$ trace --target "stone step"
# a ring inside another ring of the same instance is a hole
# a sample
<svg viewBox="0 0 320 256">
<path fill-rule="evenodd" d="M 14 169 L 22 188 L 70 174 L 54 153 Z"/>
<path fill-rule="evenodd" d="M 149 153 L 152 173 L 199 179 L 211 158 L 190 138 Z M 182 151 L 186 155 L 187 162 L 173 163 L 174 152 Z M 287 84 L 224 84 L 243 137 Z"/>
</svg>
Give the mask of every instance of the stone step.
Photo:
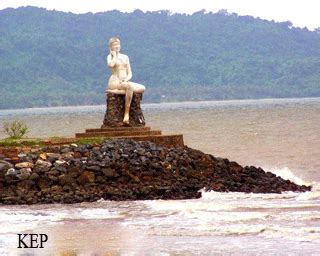
<svg viewBox="0 0 320 256">
<path fill-rule="evenodd" d="M 125 136 L 121 136 L 113 138 L 114 139 L 132 139 L 138 141 L 150 141 L 157 144 L 167 147 L 171 147 L 184 146 L 183 135 L 181 134 L 177 134 L 179 135 L 145 135 Z M 76 143 L 82 138 L 80 137 L 78 138 L 61 138 L 61 140 L 57 141 L 58 140 L 51 141 L 49 140 L 50 139 L 42 141 L 47 145 L 58 145 Z M 19 153 L 15 152 L 14 152 L 16 156 Z M 2 149 L 0 146 L 0 153 L 2 152 L 1 149 Z M 89 138 L 93 138 L 95 137 L 91 137 Z"/>
<path fill-rule="evenodd" d="M 129 136 L 125 136 L 114 138 L 117 139 L 132 139 L 138 141 L 150 141 L 157 144 L 167 147 L 173 147 L 184 146 L 183 135 L 181 134 L 177 134 L 179 135 L 154 135 L 150 136 L 146 135 Z"/>
<path fill-rule="evenodd" d="M 149 127 L 117 127 L 115 128 L 102 128 L 86 129 L 85 132 L 88 133 L 106 132 L 110 132 L 125 131 L 149 131 L 152 129 Z"/>
<path fill-rule="evenodd" d="M 159 130 L 152 130 L 150 131 L 117 131 L 99 132 L 81 133 L 76 133 L 76 138 L 78 138 L 83 137 L 81 138 L 90 137 L 120 137 L 125 136 L 123 137 L 132 136 L 137 136 L 141 135 L 144 136 L 157 135 L 161 135 L 161 131 Z"/>
</svg>

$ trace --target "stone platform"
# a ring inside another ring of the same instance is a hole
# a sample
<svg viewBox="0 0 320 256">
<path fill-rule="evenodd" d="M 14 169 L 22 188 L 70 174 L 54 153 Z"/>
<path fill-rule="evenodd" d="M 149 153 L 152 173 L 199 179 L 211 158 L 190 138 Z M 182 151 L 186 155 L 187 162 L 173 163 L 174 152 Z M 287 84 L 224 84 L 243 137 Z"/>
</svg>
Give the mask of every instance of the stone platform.
<svg viewBox="0 0 320 256">
<path fill-rule="evenodd" d="M 173 135 L 162 135 L 161 130 L 153 130 L 149 127 L 118 127 L 116 128 L 106 128 L 90 129 L 86 129 L 84 133 L 76 133 L 76 138 L 85 138 L 102 137 L 111 138 L 132 139 L 138 141 L 150 141 L 163 146 L 170 147 L 184 146 L 183 138 L 183 134 Z"/>
</svg>

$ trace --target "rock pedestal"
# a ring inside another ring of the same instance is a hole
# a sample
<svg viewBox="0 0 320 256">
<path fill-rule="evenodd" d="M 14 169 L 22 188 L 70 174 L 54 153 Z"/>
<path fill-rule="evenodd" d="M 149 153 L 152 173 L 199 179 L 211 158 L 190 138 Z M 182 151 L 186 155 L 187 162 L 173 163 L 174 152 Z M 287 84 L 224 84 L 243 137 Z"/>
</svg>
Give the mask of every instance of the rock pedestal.
<svg viewBox="0 0 320 256">
<path fill-rule="evenodd" d="M 134 93 L 133 96 L 130 109 L 129 118 L 130 123 L 128 124 L 123 123 L 124 112 L 125 108 L 125 92 L 118 90 L 107 92 L 107 107 L 102 127 L 100 128 L 86 129 L 84 133 L 75 133 L 76 140 L 82 138 L 91 138 L 98 137 L 126 139 L 130 139 L 138 141 L 150 141 L 166 147 L 184 147 L 183 134 L 171 135 L 162 135 L 161 130 L 153 130 L 149 127 L 145 126 L 145 120 L 140 105 L 142 98 L 142 93 Z"/>
<path fill-rule="evenodd" d="M 103 124 L 100 128 L 119 127 L 127 126 L 134 127 L 145 127 L 145 120 L 140 106 L 142 98 L 142 93 L 134 93 L 133 96 L 130 108 L 129 117 L 129 124 L 125 124 L 122 122 L 123 120 L 125 108 L 125 94 L 119 94 L 113 93 L 107 92 L 107 107 L 104 119 Z"/>
</svg>

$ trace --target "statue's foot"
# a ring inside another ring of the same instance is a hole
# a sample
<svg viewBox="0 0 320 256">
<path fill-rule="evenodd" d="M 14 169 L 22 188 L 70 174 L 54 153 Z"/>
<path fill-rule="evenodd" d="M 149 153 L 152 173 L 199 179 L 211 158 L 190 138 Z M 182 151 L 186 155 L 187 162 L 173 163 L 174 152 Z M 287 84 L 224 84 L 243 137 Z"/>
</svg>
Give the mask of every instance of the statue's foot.
<svg viewBox="0 0 320 256">
<path fill-rule="evenodd" d="M 121 126 L 124 127 L 131 127 L 131 124 L 128 122 L 123 122 Z"/>
<path fill-rule="evenodd" d="M 129 124 L 129 115 L 125 114 L 127 115 L 124 116 L 123 123 L 128 124 Z"/>
</svg>

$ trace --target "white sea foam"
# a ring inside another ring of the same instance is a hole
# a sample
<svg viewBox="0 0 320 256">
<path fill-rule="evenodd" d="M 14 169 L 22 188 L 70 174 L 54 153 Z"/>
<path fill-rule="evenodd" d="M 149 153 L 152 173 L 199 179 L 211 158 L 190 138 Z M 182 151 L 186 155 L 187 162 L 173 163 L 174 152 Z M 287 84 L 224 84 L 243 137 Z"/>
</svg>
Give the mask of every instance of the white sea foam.
<svg viewBox="0 0 320 256">
<path fill-rule="evenodd" d="M 46 213 L 40 214 L 36 212 L 32 213 L 33 212 L 23 211 L 18 211 L 4 210 L 2 209 L 0 213 L 0 224 L 1 228 L 0 230 L 0 234 L 14 233 L 18 233 L 25 230 L 30 230 L 41 224 L 49 224 L 60 220 L 59 216 L 57 216 L 53 214 L 48 214 Z"/>
<path fill-rule="evenodd" d="M 243 212 L 239 212 L 235 211 L 227 212 L 222 211 L 216 212 L 194 211 L 196 212 L 186 213 L 188 212 L 183 212 L 178 215 L 189 218 L 198 219 L 205 222 L 210 221 L 216 221 L 229 223 L 234 222 L 247 222 L 257 220 L 261 220 L 266 218 L 270 215 L 269 214 L 265 212 L 248 212 L 250 211 Z"/>
<path fill-rule="evenodd" d="M 182 213 L 180 212 L 190 213 L 201 210 L 210 211 L 210 212 L 228 210 L 232 210 L 236 208 L 237 207 L 230 204 L 208 204 L 208 202 L 206 202 L 199 200 L 182 200 L 176 201 L 178 200 L 172 201 L 173 200 L 166 201 L 160 200 L 156 200 L 154 201 L 145 201 L 146 206 L 152 208 L 152 210 L 161 212 L 176 213 Z"/>
<path fill-rule="evenodd" d="M 285 168 L 271 168 L 269 171 L 281 177 L 286 180 L 288 179 L 293 182 L 299 185 L 310 185 L 310 182 L 306 181 L 299 177 L 294 174 L 288 167 L 283 167 Z"/>
<path fill-rule="evenodd" d="M 312 188 L 312 190 L 304 193 L 300 193 L 297 197 L 296 199 L 299 200 L 320 200 L 320 183 L 315 183 L 315 182 L 311 184 Z M 319 204 L 320 206 L 320 201 Z"/>
<path fill-rule="evenodd" d="M 320 243 L 320 228 L 318 227 L 301 227 L 299 228 L 282 226 L 274 225 L 268 226 L 260 235 L 267 238 L 286 238 L 292 240 L 304 242 L 311 242 L 311 241 Z"/>
<path fill-rule="evenodd" d="M 101 208 L 93 208 L 89 209 L 78 209 L 78 213 L 76 213 L 74 217 L 82 219 L 108 219 L 124 217 L 122 215 L 117 212 L 112 212 L 107 209 Z M 68 218 L 70 217 L 72 216 L 68 216 Z"/>
<path fill-rule="evenodd" d="M 309 182 L 297 177 L 289 168 L 285 167 L 283 168 L 271 168 L 269 171 L 284 179 L 288 179 L 293 182 L 300 185 L 308 185 L 312 186 L 312 190 L 303 193 L 299 192 L 293 192 L 289 191 L 278 194 L 272 193 L 268 194 L 260 193 L 248 193 L 234 192 L 230 193 L 220 192 L 211 191 L 207 192 L 203 190 L 200 190 L 203 199 L 216 200 L 231 200 L 242 199 L 240 200 L 247 199 L 265 199 L 269 200 L 280 199 L 285 199 L 308 200 L 315 200 L 320 199 L 320 183 L 314 182 Z"/>
<path fill-rule="evenodd" d="M 193 237 L 198 236 L 219 236 L 242 235 L 246 235 L 259 234 L 263 232 L 267 229 L 267 224 L 259 224 L 251 225 L 240 223 L 230 225 L 226 224 L 202 223 L 196 223 L 187 227 L 186 226 L 180 227 L 173 224 L 175 228 L 168 228 L 168 226 L 164 226 L 158 225 L 148 229 L 147 232 L 150 235 L 173 236 L 189 236 Z"/>
<path fill-rule="evenodd" d="M 123 217 L 118 212 L 107 210 L 109 209 L 101 208 L 70 208 L 68 207 L 67 209 L 55 210 L 56 219 L 59 221 L 70 220 L 77 220 L 104 219 L 109 219 Z"/>
<path fill-rule="evenodd" d="M 320 228 L 312 226 L 303 226 L 301 227 L 292 221 L 289 227 L 285 222 L 277 222 L 274 220 L 256 220 L 250 223 L 249 223 L 238 218 L 240 215 L 235 214 L 236 218 L 232 221 L 226 221 L 226 219 L 233 220 L 231 215 L 225 219 L 221 218 L 216 220 L 206 218 L 202 218 L 201 221 L 187 220 L 182 221 L 181 218 L 175 218 L 156 220 L 138 219 L 125 221 L 123 225 L 130 227 L 134 227 L 145 231 L 150 235 L 173 236 L 189 236 L 193 237 L 198 236 L 213 236 L 250 235 L 257 235 L 268 238 L 283 238 L 295 241 L 310 241 L 320 243 Z M 252 217 L 252 212 L 247 214 Z M 259 217 L 259 213 L 255 215 L 255 217 Z M 244 219 L 248 219 L 251 217 L 243 218 Z"/>
<path fill-rule="evenodd" d="M 203 199 L 216 200 L 230 200 L 259 199 L 269 200 L 278 199 L 288 199 L 297 197 L 300 193 L 290 192 L 285 192 L 280 194 L 272 193 L 267 194 L 261 193 L 253 193 L 233 192 L 223 192 L 207 191 L 201 190 L 202 196 Z"/>
<path fill-rule="evenodd" d="M 267 227 L 265 224 L 259 224 L 251 225 L 240 223 L 236 224 L 228 225 L 200 225 L 194 229 L 198 230 L 205 231 L 210 231 L 210 232 L 215 234 L 216 235 L 231 235 L 252 234 L 258 234 L 265 231 Z"/>
<path fill-rule="evenodd" d="M 305 221 L 320 221 L 320 207 L 319 205 L 319 210 L 309 211 L 295 211 L 288 214 L 287 212 L 284 212 L 277 215 L 277 219 L 280 219 L 286 221 L 294 221 L 298 222 Z"/>
<path fill-rule="evenodd" d="M 320 200 L 320 191 L 309 191 L 311 192 L 306 192 L 297 196 L 297 200 Z M 320 202 L 319 203 L 320 205 Z"/>
<path fill-rule="evenodd" d="M 68 208 L 62 207 L 62 209 L 58 209 L 56 208 L 48 210 L 49 209 L 26 209 L 14 210 L 14 208 L 2 208 L 0 212 L 0 226 L 1 224 L 0 234 L 14 233 L 18 233 L 25 230 L 31 230 L 37 226 L 50 225 L 57 224 L 57 222 L 61 222 L 67 220 L 77 220 L 108 219 L 119 218 L 123 216 L 116 212 L 112 212 L 107 209 L 99 208 Z"/>
</svg>

